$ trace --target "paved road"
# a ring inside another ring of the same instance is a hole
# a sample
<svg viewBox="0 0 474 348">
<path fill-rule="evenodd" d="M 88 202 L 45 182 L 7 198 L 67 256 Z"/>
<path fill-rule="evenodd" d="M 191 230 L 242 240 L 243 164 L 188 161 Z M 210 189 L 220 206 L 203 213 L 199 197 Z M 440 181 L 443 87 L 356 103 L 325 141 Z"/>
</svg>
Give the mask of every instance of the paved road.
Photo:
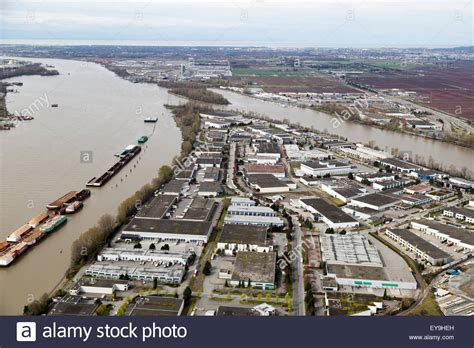
<svg viewBox="0 0 474 348">
<path fill-rule="evenodd" d="M 293 251 L 295 256 L 295 260 L 293 262 L 293 294 L 294 310 L 296 315 L 303 316 L 305 315 L 304 296 L 304 283 L 303 270 L 301 237 L 302 233 L 299 223 L 297 218 L 293 217 L 292 219 L 293 223 L 294 236 L 293 247 Z"/>
</svg>

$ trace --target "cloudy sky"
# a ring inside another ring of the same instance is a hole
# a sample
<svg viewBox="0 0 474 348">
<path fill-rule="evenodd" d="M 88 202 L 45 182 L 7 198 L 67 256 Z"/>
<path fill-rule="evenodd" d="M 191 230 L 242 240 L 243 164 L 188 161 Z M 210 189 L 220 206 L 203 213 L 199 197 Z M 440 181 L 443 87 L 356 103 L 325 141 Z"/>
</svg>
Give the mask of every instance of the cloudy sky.
<svg viewBox="0 0 474 348">
<path fill-rule="evenodd" d="M 293 1 L 253 0 L 149 0 L 145 1 L 123 0 L 83 0 L 79 1 L 63 0 L 0 0 L 0 40 L 11 42 L 26 40 L 68 40 L 149 41 L 171 43 L 178 41 L 220 44 L 244 43 L 258 45 L 271 45 L 290 44 L 296 46 L 336 47 L 443 47 L 473 45 L 472 0 L 297 0 Z"/>
</svg>

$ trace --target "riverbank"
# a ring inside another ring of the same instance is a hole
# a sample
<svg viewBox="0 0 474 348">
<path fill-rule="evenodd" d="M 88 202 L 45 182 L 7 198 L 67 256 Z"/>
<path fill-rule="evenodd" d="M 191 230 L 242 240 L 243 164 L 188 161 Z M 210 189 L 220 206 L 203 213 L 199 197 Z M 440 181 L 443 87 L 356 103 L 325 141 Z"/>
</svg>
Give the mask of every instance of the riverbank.
<svg viewBox="0 0 474 348">
<path fill-rule="evenodd" d="M 22 256 L 22 261 L 0 270 L 0 283 L 9 285 L 0 288 L 0 314 L 21 314 L 24 305 L 55 288 L 65 274 L 70 262 L 71 246 L 78 236 L 93 226 L 103 214 L 116 214 L 117 206 L 145 183 L 156 177 L 157 169 L 162 165 L 171 163 L 174 157 L 180 153 L 182 136 L 170 112 L 163 105 L 167 103 L 179 104 L 183 99 L 170 96 L 165 89 L 149 84 L 135 84 L 120 78 L 100 65 L 71 60 L 39 59 L 44 63 L 55 67 L 62 74 L 45 78 L 38 76 L 26 76 L 22 78 L 23 86 L 18 87 L 20 93 L 7 93 L 6 104 L 9 111 L 21 110 L 46 93 L 51 101 L 59 104 L 61 108 L 40 108 L 34 113 L 35 121 L 23 123 L 12 132 L 0 132 L 0 150 L 2 158 L 2 174 L 0 180 L 0 239 L 6 238 L 8 233 L 19 227 L 24 219 L 37 213 L 54 198 L 85 184 L 89 178 L 102 172 L 116 161 L 115 154 L 145 134 L 148 138 L 139 155 L 123 170 L 102 187 L 92 189 L 92 195 L 79 215 L 70 217 L 68 223 L 29 253 Z M 144 123 L 143 119 L 151 115 L 160 115 L 157 124 Z M 82 161 L 84 152 L 90 155 L 88 161 Z M 30 279 L 36 279 L 33 286 Z"/>
</svg>

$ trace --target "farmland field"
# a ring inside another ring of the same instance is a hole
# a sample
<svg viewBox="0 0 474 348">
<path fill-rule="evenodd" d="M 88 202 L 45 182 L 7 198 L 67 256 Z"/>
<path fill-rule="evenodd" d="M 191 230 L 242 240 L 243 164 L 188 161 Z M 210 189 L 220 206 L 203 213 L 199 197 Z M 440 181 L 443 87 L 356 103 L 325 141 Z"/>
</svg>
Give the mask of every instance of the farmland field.
<svg viewBox="0 0 474 348">
<path fill-rule="evenodd" d="M 311 93 L 357 93 L 358 91 L 346 85 L 341 81 L 334 77 L 326 74 L 316 73 L 309 71 L 304 74 L 304 70 L 288 71 L 257 69 L 245 69 L 248 75 L 242 76 L 234 76 L 231 80 L 232 84 L 236 86 L 254 85 L 258 85 L 263 88 L 266 92 L 275 93 L 302 93 L 306 92 Z M 238 72 L 242 74 L 243 70 Z"/>
<path fill-rule="evenodd" d="M 408 91 L 415 91 L 418 95 L 417 100 L 426 106 L 435 108 L 463 118 L 474 119 L 474 61 L 459 61 L 437 66 L 431 66 L 423 68 L 401 70 L 389 70 L 377 73 L 366 73 L 358 77 L 351 78 L 352 81 L 365 86 L 376 89 L 387 89 L 396 88 Z"/>
</svg>

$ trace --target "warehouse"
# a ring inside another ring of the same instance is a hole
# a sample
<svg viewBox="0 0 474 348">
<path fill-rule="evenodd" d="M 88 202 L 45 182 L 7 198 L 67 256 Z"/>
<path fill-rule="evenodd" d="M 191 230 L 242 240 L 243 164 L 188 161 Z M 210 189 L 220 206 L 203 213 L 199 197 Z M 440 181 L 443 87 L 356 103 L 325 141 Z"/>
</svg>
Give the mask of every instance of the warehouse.
<svg viewBox="0 0 474 348">
<path fill-rule="evenodd" d="M 180 284 L 185 274 L 185 270 L 184 267 L 177 267 L 173 269 L 157 268 L 153 265 L 149 266 L 146 265 L 141 267 L 137 267 L 133 265 L 123 265 L 103 263 L 97 264 L 97 263 L 88 267 L 85 272 L 86 275 L 100 278 L 111 279 L 120 279 L 121 277 L 128 276 L 130 280 L 135 280 L 152 281 L 156 279 L 161 282 L 165 283 Z"/>
<path fill-rule="evenodd" d="M 270 174 L 278 178 L 282 178 L 286 177 L 286 174 L 285 169 L 283 165 L 269 165 L 257 164 L 251 163 L 246 166 L 246 174 L 248 175 L 259 174 Z"/>
<path fill-rule="evenodd" d="M 359 222 L 352 217 L 347 214 L 337 207 L 321 199 L 315 198 L 307 198 L 305 199 L 300 199 L 301 205 L 307 210 L 314 214 L 317 214 L 321 216 L 323 221 L 331 228 L 337 229 L 342 228 L 351 228 L 359 226 Z"/>
<path fill-rule="evenodd" d="M 466 229 L 458 228 L 450 226 L 431 220 L 422 219 L 424 220 L 417 220 L 411 222 L 411 227 L 438 238 L 442 240 L 445 240 L 454 245 L 470 251 L 474 251 L 474 232 L 470 231 Z"/>
<path fill-rule="evenodd" d="M 175 220 L 160 220 L 137 218 L 133 218 L 131 222 L 124 227 L 121 238 L 124 239 L 132 239 L 156 240 L 158 239 L 174 241 L 195 242 L 202 242 L 207 243 L 209 237 L 212 229 L 212 223 L 210 222 Z"/>
<path fill-rule="evenodd" d="M 319 161 L 302 162 L 300 169 L 304 174 L 316 177 L 321 177 L 327 175 L 345 175 L 349 173 L 354 173 L 358 171 L 357 167 L 349 163 L 345 163 L 335 160 L 323 160 Z"/>
<path fill-rule="evenodd" d="M 112 280 L 102 279 L 86 278 L 82 278 L 77 282 L 68 290 L 71 295 L 78 295 L 82 293 L 100 294 L 111 295 L 117 291 L 127 291 L 129 287 L 127 280 Z"/>
<path fill-rule="evenodd" d="M 277 216 L 277 212 L 269 207 L 263 206 L 246 206 L 230 205 L 228 208 L 227 214 L 230 215 L 235 215 L 256 216 Z"/>
<path fill-rule="evenodd" d="M 362 183 L 363 182 L 367 181 L 371 183 L 378 182 L 388 181 L 391 180 L 395 180 L 395 175 L 396 174 L 376 172 L 378 173 L 364 173 L 356 174 L 355 176 L 355 180 Z"/>
<path fill-rule="evenodd" d="M 267 290 L 273 290 L 276 286 L 275 282 L 276 272 L 276 252 L 238 252 L 237 254 L 233 272 L 229 283 L 233 286 L 242 286 L 247 287 L 249 283 L 251 287 L 264 289 Z"/>
<path fill-rule="evenodd" d="M 157 296 L 144 296 L 136 298 L 134 302 L 130 311 L 130 316 L 141 316 L 139 317 L 148 316 L 165 316 L 167 317 L 172 316 L 180 316 L 184 307 L 184 301 L 185 300 L 173 297 Z"/>
<path fill-rule="evenodd" d="M 159 250 L 147 249 L 113 248 L 106 248 L 101 251 L 97 257 L 97 261 L 129 261 L 142 262 L 142 261 L 154 263 L 166 264 L 168 263 L 186 265 L 190 259 L 191 259 L 195 256 L 194 252 L 172 252 Z"/>
<path fill-rule="evenodd" d="M 216 197 L 222 194 L 223 192 L 223 188 L 220 182 L 203 182 L 199 184 L 199 188 L 198 195 L 204 197 Z"/>
<path fill-rule="evenodd" d="M 182 218 L 183 220 L 194 221 L 204 221 L 211 222 L 215 214 L 219 204 L 215 200 L 198 197 L 195 197 L 197 198 L 192 199 L 191 203 L 185 207 Z"/>
<path fill-rule="evenodd" d="M 343 264 L 327 264 L 327 276 L 335 278 L 338 285 L 343 286 L 377 288 L 412 290 L 417 289 L 417 284 L 415 280 L 412 276 L 408 277 L 392 278 L 388 276 L 383 267 L 359 265 Z"/>
<path fill-rule="evenodd" d="M 205 169 L 204 174 L 202 181 L 205 182 L 218 182 L 221 178 L 221 169 L 219 168 L 213 167 L 209 167 Z"/>
<path fill-rule="evenodd" d="M 423 168 L 417 165 L 407 162 L 394 158 L 385 158 L 387 159 L 382 159 L 379 161 L 380 165 L 384 167 L 388 167 L 396 171 L 406 173 L 419 171 L 423 169 Z"/>
<path fill-rule="evenodd" d="M 272 142 L 268 143 L 267 142 L 265 143 L 261 143 L 258 147 L 257 154 L 256 152 L 257 157 L 272 157 L 276 159 L 280 159 L 281 155 L 280 150 L 280 146 L 279 148 L 278 144 Z"/>
<path fill-rule="evenodd" d="M 444 208 L 443 215 L 449 217 L 453 217 L 459 220 L 464 221 L 468 223 L 474 223 L 474 210 L 469 209 L 461 207 L 462 208 L 456 207 L 449 207 L 445 209 Z"/>
<path fill-rule="evenodd" d="M 284 226 L 284 221 L 280 217 L 276 216 L 260 216 L 238 215 L 227 215 L 224 219 L 224 224 L 248 225 L 263 226 L 267 227 L 271 226 L 282 227 Z"/>
<path fill-rule="evenodd" d="M 258 192 L 263 193 L 289 192 L 290 188 L 287 183 L 280 180 L 274 176 L 270 174 L 255 174 L 253 175 L 248 175 L 247 180 L 251 188 L 252 188 Z"/>
<path fill-rule="evenodd" d="M 177 203 L 177 197 L 173 195 L 158 195 L 149 203 L 142 206 L 136 216 L 142 218 L 158 219 L 162 219 L 167 214 L 171 207 Z"/>
<path fill-rule="evenodd" d="M 418 259 L 419 258 L 428 262 L 433 265 L 442 265 L 446 263 L 450 260 L 450 256 L 445 252 L 440 249 L 407 229 L 396 229 L 387 229 L 385 233 L 387 236 L 395 241 L 399 244 L 405 249 L 410 251 L 416 255 Z"/>
<path fill-rule="evenodd" d="M 377 249 L 373 246 L 365 236 L 357 234 L 348 234 L 344 235 L 336 234 L 322 234 L 320 236 L 322 260 L 327 263 L 336 264 L 362 264 L 382 267 L 383 264 Z"/>
<path fill-rule="evenodd" d="M 367 192 L 365 188 L 356 183 L 351 180 L 345 179 L 341 179 L 337 180 L 327 180 L 321 181 L 320 188 L 321 186 L 321 190 L 327 193 L 331 196 L 340 200 L 345 203 L 349 202 L 353 198 L 357 197 Z"/>
<path fill-rule="evenodd" d="M 355 198 L 353 198 L 349 204 L 353 206 L 369 208 L 375 210 L 380 211 L 385 210 L 398 204 L 401 200 L 394 197 L 382 194 L 377 193 L 373 193 Z"/>
<path fill-rule="evenodd" d="M 225 254 L 231 256 L 238 251 L 270 252 L 274 249 L 271 244 L 267 239 L 267 227 L 236 225 L 227 224 L 223 227 L 221 235 L 217 244 L 217 248 L 224 251 Z"/>
</svg>

